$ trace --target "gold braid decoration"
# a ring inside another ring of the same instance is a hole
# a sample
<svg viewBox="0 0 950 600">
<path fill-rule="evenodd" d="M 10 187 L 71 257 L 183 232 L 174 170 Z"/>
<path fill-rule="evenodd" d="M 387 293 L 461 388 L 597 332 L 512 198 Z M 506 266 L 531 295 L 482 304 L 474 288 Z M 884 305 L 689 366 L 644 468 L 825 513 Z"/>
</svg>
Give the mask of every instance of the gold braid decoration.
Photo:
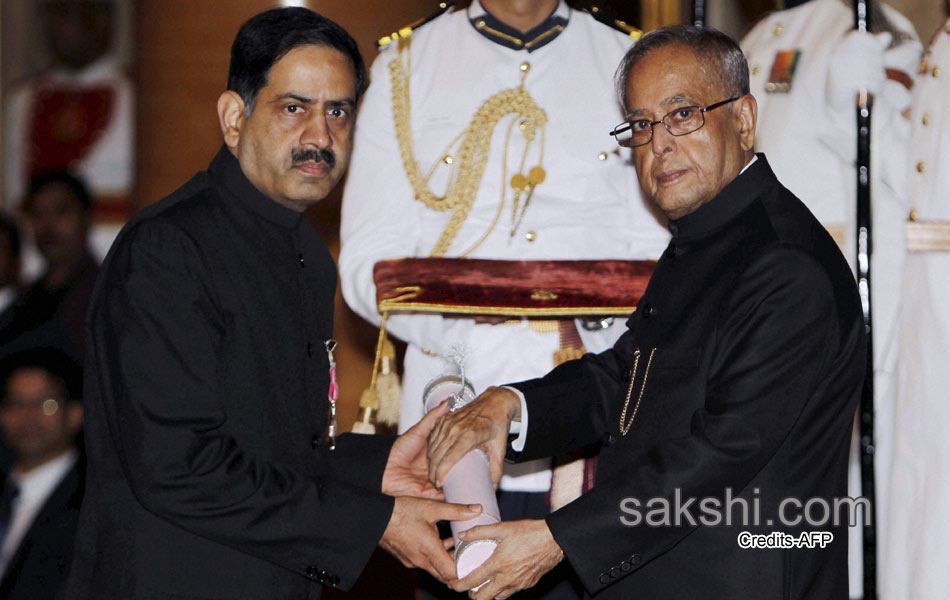
<svg viewBox="0 0 950 600">
<path fill-rule="evenodd" d="M 428 209 L 439 211 L 454 211 L 430 255 L 444 256 L 463 225 L 474 202 L 487 162 L 493 130 L 503 117 L 515 113 L 522 120 L 518 128 L 526 140 L 525 153 L 539 130 L 543 133 L 547 120 L 546 114 L 524 88 L 524 79 L 527 72 L 526 66 L 522 67 L 522 81 L 518 87 L 501 91 L 484 102 L 476 112 L 466 130 L 447 147 L 439 162 L 451 163 L 452 170 L 445 196 L 439 197 L 429 189 L 428 183 L 438 164 L 424 177 L 415 157 L 411 127 L 409 91 L 410 69 L 408 55 L 408 44 L 400 44 L 400 55 L 390 62 L 395 130 L 406 172 L 417 199 L 425 204 Z M 449 151 L 461 138 L 461 144 L 451 160 Z M 405 63 L 402 58 L 403 51 L 407 56 Z M 497 224 L 497 217 L 489 231 Z M 465 254 L 475 249 L 474 245 Z"/>
</svg>

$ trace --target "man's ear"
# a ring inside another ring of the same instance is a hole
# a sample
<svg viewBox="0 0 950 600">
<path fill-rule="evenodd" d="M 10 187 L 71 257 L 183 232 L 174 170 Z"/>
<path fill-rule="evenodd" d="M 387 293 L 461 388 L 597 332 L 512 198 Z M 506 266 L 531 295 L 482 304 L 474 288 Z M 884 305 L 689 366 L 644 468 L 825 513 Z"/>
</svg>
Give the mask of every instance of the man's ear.
<svg viewBox="0 0 950 600">
<path fill-rule="evenodd" d="M 236 148 L 239 141 L 240 135 L 245 119 L 245 104 L 240 95 L 233 91 L 229 90 L 222 93 L 217 102 L 217 109 L 219 120 L 224 142 L 233 152 Z"/>
<path fill-rule="evenodd" d="M 740 138 L 740 142 L 741 146 L 744 151 L 749 151 L 753 149 L 757 117 L 757 103 L 754 97 L 750 94 L 746 94 L 735 101 L 737 109 L 734 113 L 737 120 L 737 128 Z"/>
</svg>

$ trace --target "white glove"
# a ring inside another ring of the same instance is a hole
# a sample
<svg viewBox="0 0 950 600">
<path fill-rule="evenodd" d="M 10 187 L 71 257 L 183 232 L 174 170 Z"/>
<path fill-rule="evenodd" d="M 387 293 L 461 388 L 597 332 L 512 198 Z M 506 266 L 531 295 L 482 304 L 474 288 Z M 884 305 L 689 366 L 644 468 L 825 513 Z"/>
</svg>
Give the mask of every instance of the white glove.
<svg viewBox="0 0 950 600">
<path fill-rule="evenodd" d="M 883 89 L 886 81 L 885 60 L 885 51 L 890 43 L 892 35 L 887 32 L 876 34 L 852 30 L 833 52 L 827 77 L 826 91 L 829 104 L 835 108 L 855 105 L 857 92 L 862 89 L 868 90 L 872 95 L 879 94 Z"/>
</svg>

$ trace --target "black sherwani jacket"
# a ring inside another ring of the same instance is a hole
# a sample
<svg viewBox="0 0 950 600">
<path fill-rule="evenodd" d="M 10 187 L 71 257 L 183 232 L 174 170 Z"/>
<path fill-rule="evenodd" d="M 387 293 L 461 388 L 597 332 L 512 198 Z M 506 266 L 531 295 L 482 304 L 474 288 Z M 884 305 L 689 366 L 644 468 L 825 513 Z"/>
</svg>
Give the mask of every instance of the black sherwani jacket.
<svg viewBox="0 0 950 600">
<path fill-rule="evenodd" d="M 223 148 L 208 168 L 169 197 L 139 214 L 124 228 L 103 265 L 88 317 L 85 405 L 89 484 L 81 516 L 77 548 L 66 599 L 290 599 L 320 597 L 321 583 L 346 588 L 353 584 L 388 524 L 393 500 L 379 491 L 391 438 L 344 435 L 332 453 L 327 445 L 329 362 L 324 342 L 331 337 L 336 270 L 325 244 L 302 216 L 262 195 L 244 176 L 236 159 Z"/>
<path fill-rule="evenodd" d="M 588 591 L 597 598 L 702 599 L 845 599 L 847 595 L 847 543 L 845 526 L 795 524 L 805 511 L 786 505 L 787 525 L 779 522 L 781 500 L 844 497 L 851 426 L 864 375 L 866 344 L 858 295 L 852 273 L 834 242 L 803 204 L 778 182 L 762 154 L 758 160 L 698 210 L 669 224 L 673 236 L 625 333 L 611 350 L 564 364 L 543 378 L 517 384 L 527 400 L 529 424 L 522 460 L 549 455 L 601 440 L 603 444 L 594 490 L 546 518 L 549 527 Z M 832 531 L 835 540 L 825 548 L 781 549 L 742 549 L 737 538 L 742 531 L 763 535 L 776 532 L 797 536 L 803 531 Z M 741 505 L 733 503 L 731 523 L 702 526 L 700 502 L 707 497 L 708 523 L 715 523 L 715 500 L 724 503 L 728 495 L 746 500 L 751 521 L 758 505 L 759 523 L 744 525 Z M 677 490 L 683 504 L 695 497 L 688 509 L 697 526 L 674 509 Z M 672 509 L 664 520 L 661 500 L 648 504 L 653 497 L 667 499 Z M 815 505 L 810 514 L 819 520 L 823 512 Z"/>
<path fill-rule="evenodd" d="M 79 518 L 84 486 L 84 461 L 80 458 L 59 482 L 38 512 L 9 562 L 0 582 L 0 598 L 7 600 L 52 600 L 65 582 L 72 555 L 75 535 Z"/>
</svg>

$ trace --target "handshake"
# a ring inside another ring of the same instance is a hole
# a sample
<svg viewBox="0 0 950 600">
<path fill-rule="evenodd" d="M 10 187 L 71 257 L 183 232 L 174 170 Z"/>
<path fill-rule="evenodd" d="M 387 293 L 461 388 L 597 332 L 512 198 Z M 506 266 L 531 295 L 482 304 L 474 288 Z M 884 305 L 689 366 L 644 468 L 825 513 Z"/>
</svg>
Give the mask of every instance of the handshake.
<svg viewBox="0 0 950 600">
<path fill-rule="evenodd" d="M 563 553 L 553 538 L 544 520 L 513 521 L 474 527 L 460 534 L 461 541 L 494 540 L 499 544 L 493 555 L 482 565 L 460 579 L 450 552 L 454 544 L 453 539 L 440 540 L 436 525 L 440 520 L 465 521 L 477 517 L 483 509 L 480 505 L 451 504 L 444 502 L 442 485 L 450 469 L 472 449 L 481 449 L 489 458 L 493 483 L 497 486 L 501 474 L 511 422 L 521 420 L 521 401 L 510 389 L 492 387 L 460 410 L 450 413 L 446 402 L 432 410 L 418 423 L 398 438 L 393 445 L 382 479 L 382 491 L 395 497 L 393 514 L 379 544 L 407 566 L 423 568 L 455 591 L 467 591 L 473 599 L 506 598 L 518 591 L 532 586 L 563 559 Z"/>
</svg>

